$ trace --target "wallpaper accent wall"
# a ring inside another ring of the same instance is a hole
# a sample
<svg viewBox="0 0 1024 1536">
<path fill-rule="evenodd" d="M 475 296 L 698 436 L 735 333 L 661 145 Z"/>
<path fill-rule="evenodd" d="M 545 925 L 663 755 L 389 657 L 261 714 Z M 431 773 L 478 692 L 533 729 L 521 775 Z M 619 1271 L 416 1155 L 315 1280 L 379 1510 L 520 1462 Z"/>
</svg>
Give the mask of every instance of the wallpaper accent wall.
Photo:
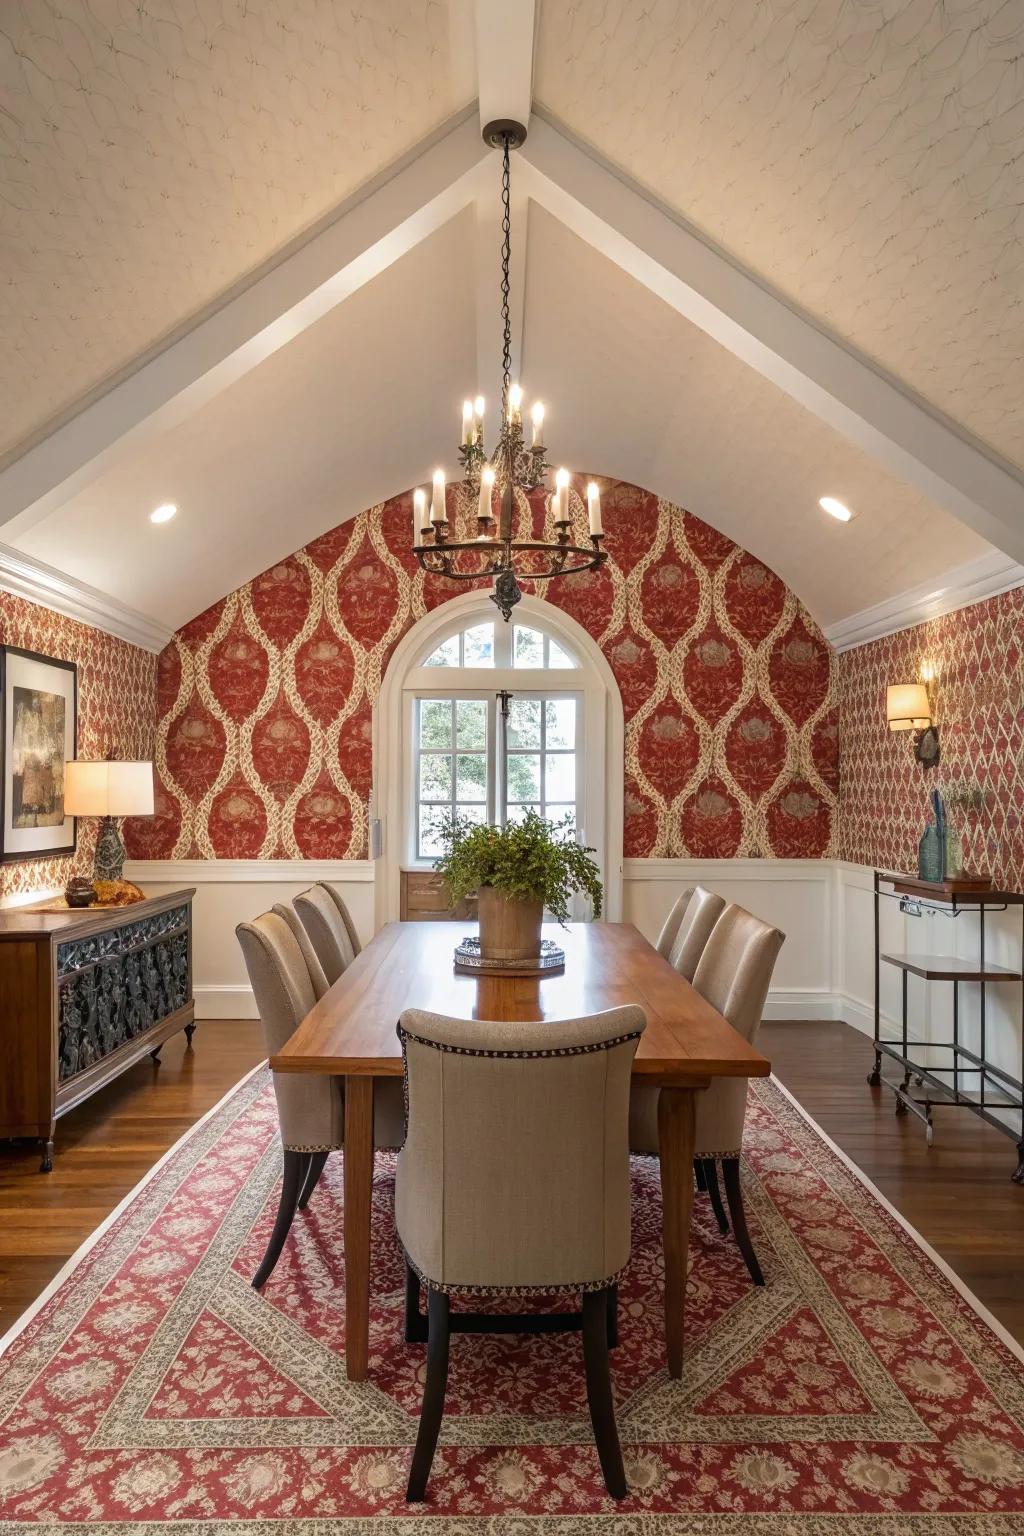
<svg viewBox="0 0 1024 1536">
<path fill-rule="evenodd" d="M 156 658 L 142 649 L 17 596 L 0 591 L 0 642 L 78 664 L 78 756 L 99 757 L 110 751 L 129 759 L 147 759 L 152 756 L 154 740 L 154 697 Z M 63 887 L 73 875 L 91 875 L 97 826 L 93 819 L 78 820 L 78 846 L 74 856 L 54 857 L 0 865 L 0 897 Z"/>
<path fill-rule="evenodd" d="M 827 856 L 834 853 L 838 778 L 837 712 L 831 651 L 805 609 L 770 570 L 700 520 L 632 485 L 602 481 L 609 560 L 601 572 L 568 579 L 538 593 L 582 623 L 606 654 L 621 691 L 626 719 L 625 852 L 627 856 Z M 185 626 L 158 659 L 157 815 L 127 826 L 128 851 L 137 858 L 357 858 L 366 856 L 371 765 L 371 711 L 396 643 L 419 616 L 454 594 L 454 585 L 420 573 L 411 551 L 411 493 L 405 493 L 338 526 L 225 598 Z M 519 508 L 521 531 L 543 526 L 544 507 L 539 498 Z M 461 519 L 457 487 L 449 487 L 449 518 Z M 573 493 L 579 538 L 586 513 Z"/>
<path fill-rule="evenodd" d="M 940 788 L 950 801 L 949 816 L 961 834 L 967 869 L 992 875 L 997 883 L 1021 891 L 1024 878 L 1024 587 L 842 654 L 838 658 L 840 713 L 840 857 L 851 861 L 898 871 L 916 870 L 918 842 L 925 823 L 927 798 L 932 788 Z M 922 665 L 935 671 L 928 685 L 934 718 L 940 729 L 941 761 L 926 774 L 914 759 L 909 735 L 890 732 L 885 721 L 885 687 L 891 683 L 920 680 Z"/>
</svg>

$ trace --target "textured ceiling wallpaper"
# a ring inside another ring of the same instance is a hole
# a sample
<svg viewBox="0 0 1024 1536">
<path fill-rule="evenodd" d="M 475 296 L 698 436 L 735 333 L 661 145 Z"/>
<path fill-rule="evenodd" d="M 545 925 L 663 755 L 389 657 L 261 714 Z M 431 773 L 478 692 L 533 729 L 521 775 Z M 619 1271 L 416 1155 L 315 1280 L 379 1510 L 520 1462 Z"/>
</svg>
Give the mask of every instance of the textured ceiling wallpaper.
<svg viewBox="0 0 1024 1536">
<path fill-rule="evenodd" d="M 1024 5 L 1013 0 L 657 0 L 576 0 L 541 5 L 536 97 L 558 118 L 799 305 L 1008 457 L 1024 465 L 1024 74 Z"/>
<path fill-rule="evenodd" d="M 4 0 L 0 8 L 0 182 L 3 235 L 0 287 L 0 454 L 38 428 L 210 303 L 472 99 L 474 80 L 453 62 L 447 6 L 428 0 L 373 0 L 368 6 L 316 0 L 145 0 Z"/>
</svg>

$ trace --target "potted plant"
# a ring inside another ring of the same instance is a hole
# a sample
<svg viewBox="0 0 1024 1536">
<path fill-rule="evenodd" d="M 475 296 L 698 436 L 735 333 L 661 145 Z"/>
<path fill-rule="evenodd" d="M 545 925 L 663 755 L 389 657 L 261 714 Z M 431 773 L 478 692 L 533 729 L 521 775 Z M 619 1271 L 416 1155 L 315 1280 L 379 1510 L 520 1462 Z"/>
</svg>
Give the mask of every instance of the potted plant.
<svg viewBox="0 0 1024 1536">
<path fill-rule="evenodd" d="M 601 914 L 602 886 L 592 850 L 577 842 L 569 816 L 557 824 L 528 809 L 522 820 L 500 827 L 453 816 L 441 831 L 445 851 L 433 866 L 443 877 L 453 904 L 477 892 L 481 957 L 508 962 L 535 959 L 541 951 L 541 929 L 545 907 L 563 926 L 568 922 L 570 898 L 578 891 L 590 897 L 595 918 Z"/>
</svg>

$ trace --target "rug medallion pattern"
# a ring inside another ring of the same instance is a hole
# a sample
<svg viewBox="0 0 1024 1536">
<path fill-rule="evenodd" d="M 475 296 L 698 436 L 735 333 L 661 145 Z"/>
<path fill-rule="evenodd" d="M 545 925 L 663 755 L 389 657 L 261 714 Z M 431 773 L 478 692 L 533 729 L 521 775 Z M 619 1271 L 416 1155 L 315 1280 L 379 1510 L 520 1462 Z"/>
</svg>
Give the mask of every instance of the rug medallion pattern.
<svg viewBox="0 0 1024 1536">
<path fill-rule="evenodd" d="M 137 1194 L 9 1347 L 0 1367 L 0 1529 L 119 1533 L 222 1530 L 293 1535 L 444 1531 L 457 1536 L 683 1532 L 896 1533 L 1010 1536 L 1024 1521 L 1024 1366 L 772 1082 L 753 1089 L 744 1172 L 748 1215 L 769 1284 L 754 1291 L 731 1239 L 720 1238 L 703 1195 L 696 1202 L 684 1380 L 671 1382 L 664 1371 L 661 1326 L 660 1192 L 656 1162 L 634 1160 L 634 1254 L 621 1294 L 621 1341 L 614 1353 L 614 1378 L 631 1494 L 618 1509 L 604 1494 L 589 1426 L 577 1336 L 454 1338 L 447 1411 L 427 1506 L 410 1510 L 402 1497 L 423 1383 L 424 1347 L 402 1342 L 403 1273 L 392 1227 L 393 1160 L 377 1159 L 369 1381 L 349 1384 L 339 1355 L 344 1343 L 341 1160 L 336 1154 L 262 1297 L 248 1284 L 273 1221 L 280 1164 L 272 1090 L 264 1068 L 236 1090 Z"/>
</svg>

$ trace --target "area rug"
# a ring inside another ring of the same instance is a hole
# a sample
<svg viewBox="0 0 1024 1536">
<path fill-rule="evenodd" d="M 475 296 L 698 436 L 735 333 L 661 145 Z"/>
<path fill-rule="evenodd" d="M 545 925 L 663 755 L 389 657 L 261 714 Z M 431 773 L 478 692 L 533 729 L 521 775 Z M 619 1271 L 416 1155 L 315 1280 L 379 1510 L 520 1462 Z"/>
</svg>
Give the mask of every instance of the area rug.
<svg viewBox="0 0 1024 1536">
<path fill-rule="evenodd" d="M 661 1325 L 660 1190 L 656 1163 L 634 1160 L 634 1257 L 622 1289 L 621 1336 L 613 1371 L 631 1494 L 618 1507 L 605 1495 L 588 1423 L 577 1336 L 454 1337 L 447 1412 L 426 1506 L 408 1507 L 403 1495 L 423 1379 L 424 1347 L 402 1341 L 403 1272 L 392 1228 L 393 1162 L 380 1157 L 375 1182 L 370 1381 L 350 1385 L 339 1356 L 344 1341 L 341 1156 L 335 1156 L 262 1296 L 249 1286 L 273 1219 L 280 1166 L 272 1085 L 265 1067 L 245 1080 L 161 1162 L 8 1337 L 0 1375 L 0 1531 L 89 1527 L 98 1534 L 236 1531 L 270 1536 L 446 1532 L 456 1536 L 583 1536 L 680 1532 L 1006 1536 L 1024 1529 L 1024 1358 L 773 1080 L 752 1090 L 744 1173 L 748 1217 L 768 1283 L 753 1289 L 732 1239 L 720 1237 L 704 1196 L 696 1201 L 684 1380 L 670 1382 L 664 1369 Z"/>
</svg>

